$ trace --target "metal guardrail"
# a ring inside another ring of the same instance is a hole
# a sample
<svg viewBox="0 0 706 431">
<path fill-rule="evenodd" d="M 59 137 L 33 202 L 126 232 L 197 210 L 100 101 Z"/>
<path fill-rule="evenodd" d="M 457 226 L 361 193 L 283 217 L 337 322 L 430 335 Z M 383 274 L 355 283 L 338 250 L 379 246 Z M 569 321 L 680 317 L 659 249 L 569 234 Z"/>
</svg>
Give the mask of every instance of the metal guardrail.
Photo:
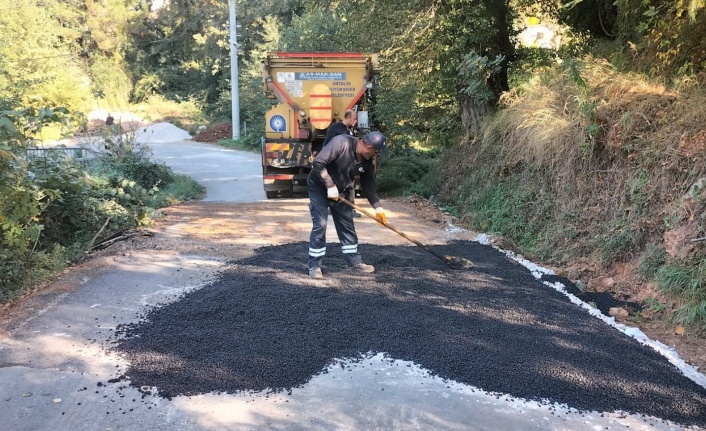
<svg viewBox="0 0 706 431">
<path fill-rule="evenodd" d="M 95 158 L 87 149 L 79 147 L 53 147 L 51 148 L 27 148 L 25 151 L 28 159 L 35 159 L 44 158 L 72 160 L 78 163 L 83 167 L 87 167 L 90 162 Z"/>
</svg>

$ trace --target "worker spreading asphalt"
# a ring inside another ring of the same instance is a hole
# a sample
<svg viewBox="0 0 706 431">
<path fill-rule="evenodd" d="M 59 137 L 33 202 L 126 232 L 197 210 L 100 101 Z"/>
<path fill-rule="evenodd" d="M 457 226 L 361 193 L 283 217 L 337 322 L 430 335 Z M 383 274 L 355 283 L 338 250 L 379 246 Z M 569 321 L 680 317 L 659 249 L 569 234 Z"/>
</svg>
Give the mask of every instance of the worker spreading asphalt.
<svg viewBox="0 0 706 431">
<path fill-rule="evenodd" d="M 306 270 L 306 243 L 292 243 L 258 249 L 253 256 L 231 263 L 216 282 L 147 312 L 138 322 L 118 327 L 114 349 L 130 363 L 123 377 L 136 387 L 155 387 L 164 398 L 219 392 L 264 391 L 285 392 L 302 386 L 328 367 L 345 359 L 356 359 L 365 367 L 365 358 L 377 353 L 418 364 L 437 376 L 493 392 L 543 402 L 561 403 L 585 411 L 619 411 L 656 417 L 685 425 L 706 426 L 706 389 L 689 379 L 659 353 L 592 316 L 562 294 L 538 281 L 527 269 L 491 247 L 467 240 L 432 248 L 440 254 L 467 258 L 475 263 L 473 270 L 455 270 L 416 247 L 360 245 L 363 258 L 378 269 L 374 275 L 348 271 L 342 257 L 331 245 L 322 280 L 309 279 Z"/>
</svg>

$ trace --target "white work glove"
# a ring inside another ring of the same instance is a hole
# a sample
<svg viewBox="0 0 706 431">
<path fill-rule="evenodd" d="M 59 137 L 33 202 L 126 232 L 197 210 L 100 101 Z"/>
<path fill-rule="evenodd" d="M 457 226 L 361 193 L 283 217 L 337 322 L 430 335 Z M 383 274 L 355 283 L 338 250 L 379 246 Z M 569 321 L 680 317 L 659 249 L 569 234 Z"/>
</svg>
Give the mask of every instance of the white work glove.
<svg viewBox="0 0 706 431">
<path fill-rule="evenodd" d="M 379 207 L 375 209 L 376 218 L 379 222 L 383 224 L 387 224 L 386 215 L 383 208 Z"/>
<path fill-rule="evenodd" d="M 339 200 L 339 192 L 336 186 L 331 187 L 327 188 L 327 197 L 332 200 L 337 201 Z"/>
</svg>

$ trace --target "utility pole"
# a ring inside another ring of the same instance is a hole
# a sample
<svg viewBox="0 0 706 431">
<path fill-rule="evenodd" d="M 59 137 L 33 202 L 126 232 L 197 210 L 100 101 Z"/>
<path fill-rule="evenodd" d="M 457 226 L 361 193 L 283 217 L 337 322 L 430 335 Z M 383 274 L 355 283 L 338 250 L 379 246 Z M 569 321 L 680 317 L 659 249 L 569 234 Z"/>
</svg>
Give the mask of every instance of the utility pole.
<svg viewBox="0 0 706 431">
<path fill-rule="evenodd" d="M 233 139 L 236 140 L 240 138 L 240 123 L 239 100 L 238 56 L 237 27 L 240 27 L 236 23 L 236 7 L 235 0 L 229 0 L 230 18 L 230 44 L 231 74 L 232 110 L 232 119 Z"/>
</svg>

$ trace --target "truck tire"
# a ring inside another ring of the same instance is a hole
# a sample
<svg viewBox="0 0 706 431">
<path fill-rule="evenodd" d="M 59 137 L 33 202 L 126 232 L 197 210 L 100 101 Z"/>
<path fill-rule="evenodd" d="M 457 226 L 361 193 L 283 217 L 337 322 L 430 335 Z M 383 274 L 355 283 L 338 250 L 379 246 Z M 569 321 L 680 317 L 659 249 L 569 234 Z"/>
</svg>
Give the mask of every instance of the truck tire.
<svg viewBox="0 0 706 431">
<path fill-rule="evenodd" d="M 265 191 L 267 199 L 272 199 L 277 198 L 278 194 L 278 191 Z"/>
</svg>

